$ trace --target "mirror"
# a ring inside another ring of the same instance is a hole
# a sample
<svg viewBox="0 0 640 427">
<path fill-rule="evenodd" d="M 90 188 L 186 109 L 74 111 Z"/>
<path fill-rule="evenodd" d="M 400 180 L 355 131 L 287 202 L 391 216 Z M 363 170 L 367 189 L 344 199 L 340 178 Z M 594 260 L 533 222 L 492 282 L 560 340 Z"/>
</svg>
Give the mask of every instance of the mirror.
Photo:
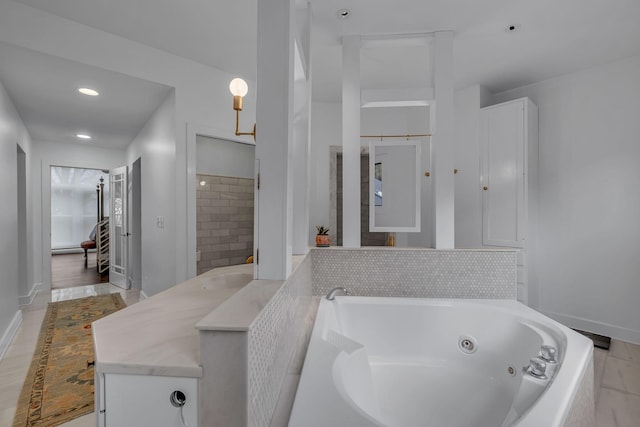
<svg viewBox="0 0 640 427">
<path fill-rule="evenodd" d="M 420 186 L 419 177 L 421 153 L 421 148 L 419 142 L 409 141 L 398 142 L 380 141 L 374 141 L 370 143 L 369 168 L 370 197 L 369 210 L 370 219 L 369 224 L 371 232 L 420 232 Z"/>
</svg>

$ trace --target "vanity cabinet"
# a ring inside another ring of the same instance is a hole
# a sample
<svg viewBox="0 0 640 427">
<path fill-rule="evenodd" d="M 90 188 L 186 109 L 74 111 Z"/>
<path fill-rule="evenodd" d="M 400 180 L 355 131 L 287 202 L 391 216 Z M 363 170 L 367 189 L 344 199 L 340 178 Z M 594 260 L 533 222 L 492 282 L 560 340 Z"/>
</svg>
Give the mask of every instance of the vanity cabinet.
<svg viewBox="0 0 640 427">
<path fill-rule="evenodd" d="M 198 378 L 192 378 L 145 375 L 115 374 L 96 374 L 96 414 L 98 427 L 154 426 L 155 427 L 169 427 L 198 426 Z M 177 394 L 184 403 L 181 408 L 178 402 L 175 406 L 171 400 L 171 394 L 176 391 L 183 394 Z"/>
<path fill-rule="evenodd" d="M 518 299 L 527 303 L 530 292 L 528 287 L 532 270 L 532 257 L 535 244 L 535 226 L 537 222 L 538 112 L 536 105 L 527 97 L 483 108 L 480 114 L 481 173 L 480 182 L 482 198 L 482 239 L 484 246 L 514 247 L 522 249 L 518 259 Z"/>
</svg>

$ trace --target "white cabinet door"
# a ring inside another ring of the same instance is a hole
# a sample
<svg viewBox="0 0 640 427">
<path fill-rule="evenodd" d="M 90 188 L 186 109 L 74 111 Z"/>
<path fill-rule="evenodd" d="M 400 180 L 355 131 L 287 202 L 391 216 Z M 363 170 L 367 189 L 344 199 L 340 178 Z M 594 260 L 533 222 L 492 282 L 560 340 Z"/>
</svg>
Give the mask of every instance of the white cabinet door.
<svg viewBox="0 0 640 427">
<path fill-rule="evenodd" d="M 481 175 L 483 218 L 483 244 L 490 246 L 522 247 L 524 243 L 525 221 L 525 117 L 525 100 L 522 99 L 490 107 L 482 108 L 481 113 Z"/>
<path fill-rule="evenodd" d="M 188 378 L 136 375 L 104 374 L 104 427 L 138 427 L 142 426 L 169 427 L 198 426 L 198 398 L 197 394 L 198 382 L 197 378 Z M 171 393 L 177 390 L 185 395 L 185 405 L 181 408 L 172 405 L 170 399 Z"/>
</svg>

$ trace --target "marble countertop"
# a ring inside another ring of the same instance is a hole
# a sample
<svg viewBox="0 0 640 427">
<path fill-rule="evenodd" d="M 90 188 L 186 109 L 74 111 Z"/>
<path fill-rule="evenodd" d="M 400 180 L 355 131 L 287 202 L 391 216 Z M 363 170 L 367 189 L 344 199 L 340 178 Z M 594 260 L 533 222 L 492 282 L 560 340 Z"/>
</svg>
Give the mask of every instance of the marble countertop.
<svg viewBox="0 0 640 427">
<path fill-rule="evenodd" d="M 194 326 L 253 279 L 253 265 L 241 265 L 215 269 L 173 287 L 167 290 L 110 315 L 93 323 L 93 333 L 95 353 L 95 368 L 97 372 L 108 373 L 192 377 L 202 377 L 202 369 L 199 362 L 200 345 L 199 332 Z"/>
<path fill-rule="evenodd" d="M 251 327 L 260 313 L 276 293 L 283 285 L 286 282 L 282 280 L 254 280 L 226 301 L 219 309 L 215 310 L 210 313 L 196 324 L 196 328 L 201 331 L 248 331 Z M 296 270 L 305 259 L 306 255 L 294 255 L 292 258 L 292 272 Z"/>
</svg>

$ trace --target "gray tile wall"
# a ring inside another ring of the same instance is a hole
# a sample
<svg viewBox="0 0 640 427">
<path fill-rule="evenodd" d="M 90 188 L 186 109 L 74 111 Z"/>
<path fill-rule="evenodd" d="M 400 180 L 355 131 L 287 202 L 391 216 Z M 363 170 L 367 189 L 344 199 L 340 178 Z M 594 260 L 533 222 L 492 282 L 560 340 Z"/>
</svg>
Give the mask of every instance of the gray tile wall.
<svg viewBox="0 0 640 427">
<path fill-rule="evenodd" d="M 370 249 L 319 248 L 311 250 L 313 295 L 324 295 L 331 289 L 338 286 L 346 287 L 352 295 L 436 298 L 473 298 L 496 299 L 516 299 L 516 254 L 517 250 L 466 250 L 402 249 L 398 248 Z"/>
<path fill-rule="evenodd" d="M 361 246 L 387 246 L 388 233 L 384 232 L 370 232 L 369 229 L 369 166 L 369 154 L 361 154 L 360 170 L 361 172 L 361 187 L 360 191 L 361 197 L 361 204 L 360 208 L 361 214 Z M 336 164 L 336 202 L 337 206 L 336 221 L 336 239 L 334 245 L 338 246 L 342 246 L 342 201 L 343 195 L 342 190 L 343 186 L 342 163 L 342 153 L 337 153 Z"/>
<path fill-rule="evenodd" d="M 213 268 L 244 263 L 247 257 L 251 256 L 253 252 L 254 198 L 254 179 L 217 176 L 198 174 L 196 181 L 196 198 L 197 248 L 201 253 L 201 257 L 197 264 L 197 273 L 201 274 Z M 206 185 L 200 186 L 200 181 L 205 181 Z"/>
</svg>

